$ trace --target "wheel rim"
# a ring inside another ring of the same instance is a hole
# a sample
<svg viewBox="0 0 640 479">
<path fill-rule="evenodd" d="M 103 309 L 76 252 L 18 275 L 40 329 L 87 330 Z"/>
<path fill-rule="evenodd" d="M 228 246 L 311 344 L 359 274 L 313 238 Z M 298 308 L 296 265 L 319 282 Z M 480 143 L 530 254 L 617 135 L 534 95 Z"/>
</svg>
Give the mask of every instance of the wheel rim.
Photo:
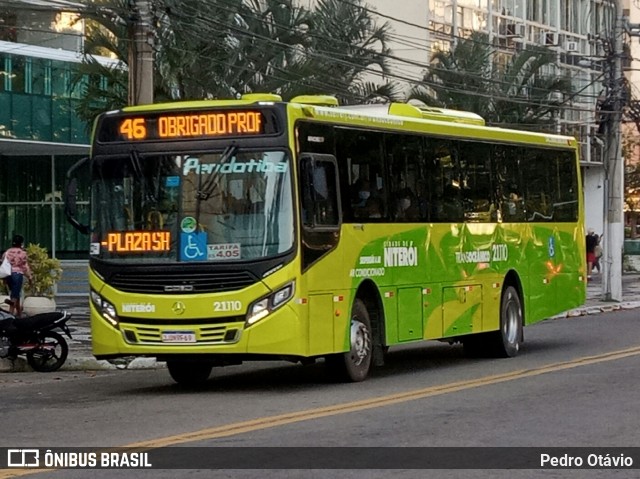
<svg viewBox="0 0 640 479">
<path fill-rule="evenodd" d="M 352 320 L 351 325 L 351 355 L 354 365 L 359 366 L 366 360 L 370 353 L 371 349 L 371 342 L 369 333 L 366 325 L 356 320 Z"/>
<path fill-rule="evenodd" d="M 505 335 L 506 339 L 509 344 L 518 345 L 519 325 L 521 318 L 521 313 L 518 304 L 514 299 L 512 293 L 509 293 L 508 301 L 505 310 Z"/>
<path fill-rule="evenodd" d="M 60 344 L 56 342 L 49 341 L 40 348 L 34 352 L 34 358 L 42 365 L 50 365 L 55 363 L 60 360 L 62 353 L 62 348 Z"/>
<path fill-rule="evenodd" d="M 65 345 L 56 336 L 47 336 L 39 347 L 27 353 L 27 358 L 30 364 L 35 370 L 43 372 L 49 372 L 57 370 L 62 365 L 66 359 Z"/>
</svg>

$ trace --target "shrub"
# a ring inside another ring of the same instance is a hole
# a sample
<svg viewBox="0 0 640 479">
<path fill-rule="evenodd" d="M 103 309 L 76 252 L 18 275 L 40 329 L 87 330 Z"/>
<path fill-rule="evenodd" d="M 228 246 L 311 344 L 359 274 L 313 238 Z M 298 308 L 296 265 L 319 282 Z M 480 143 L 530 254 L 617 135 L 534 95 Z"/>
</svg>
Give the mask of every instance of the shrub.
<svg viewBox="0 0 640 479">
<path fill-rule="evenodd" d="M 26 249 L 28 260 L 32 273 L 32 282 L 25 281 L 25 296 L 45 296 L 51 298 L 54 294 L 54 286 L 61 278 L 62 274 L 62 270 L 59 259 L 49 258 L 47 249 L 37 244 L 31 244 L 27 245 Z"/>
</svg>

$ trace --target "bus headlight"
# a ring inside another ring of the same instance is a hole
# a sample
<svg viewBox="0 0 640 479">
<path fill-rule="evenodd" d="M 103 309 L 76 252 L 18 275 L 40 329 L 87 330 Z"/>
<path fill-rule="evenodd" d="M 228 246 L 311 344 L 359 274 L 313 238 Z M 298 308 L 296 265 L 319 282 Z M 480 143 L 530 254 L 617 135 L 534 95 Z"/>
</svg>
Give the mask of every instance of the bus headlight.
<svg viewBox="0 0 640 479">
<path fill-rule="evenodd" d="M 293 297 L 295 290 L 295 282 L 292 281 L 275 292 L 255 302 L 250 306 L 247 314 L 246 325 L 248 326 L 254 324 L 268 315 L 273 311 L 280 307 Z"/>
<path fill-rule="evenodd" d="M 95 291 L 91 290 L 90 293 L 91 300 L 98 311 L 102 316 L 106 320 L 114 327 L 117 328 L 119 323 L 116 307 L 106 300 Z"/>
</svg>

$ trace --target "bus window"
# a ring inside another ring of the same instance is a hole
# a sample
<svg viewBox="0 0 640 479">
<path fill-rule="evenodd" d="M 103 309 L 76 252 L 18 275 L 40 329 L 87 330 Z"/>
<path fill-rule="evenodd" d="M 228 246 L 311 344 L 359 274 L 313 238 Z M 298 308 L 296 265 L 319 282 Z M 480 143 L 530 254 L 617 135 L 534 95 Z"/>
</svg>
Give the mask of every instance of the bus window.
<svg viewBox="0 0 640 479">
<path fill-rule="evenodd" d="M 491 150 L 488 144 L 473 142 L 460 142 L 458 150 L 460 158 L 460 168 L 462 173 L 461 182 L 465 220 L 471 222 L 491 222 L 496 220 L 496 210 L 494 202 L 493 185 L 491 170 Z"/>
<path fill-rule="evenodd" d="M 360 196 L 362 188 L 366 181 L 370 190 L 370 198 L 381 198 L 383 205 L 387 202 L 385 189 L 381 134 L 375 132 L 336 128 L 336 156 L 342 168 L 342 172 L 347 178 L 342 178 L 343 184 L 342 204 L 345 221 L 364 221 L 371 218 L 369 214 L 365 214 L 366 210 L 356 210 L 361 201 Z"/>
<path fill-rule="evenodd" d="M 570 152 L 555 152 L 556 158 L 556 168 L 553 179 L 555 196 L 554 203 L 554 221 L 576 221 L 578 217 L 578 199 L 577 178 L 575 166 L 575 159 Z"/>
<path fill-rule="evenodd" d="M 302 153 L 300 161 L 300 191 L 301 203 L 302 239 L 303 269 L 307 268 L 325 254 L 337 246 L 339 240 L 340 218 L 341 214 L 338 187 L 338 177 L 336 161 L 334 157 L 329 155 Z"/>
<path fill-rule="evenodd" d="M 449 140 L 427 140 L 427 156 L 432 158 L 431 181 L 433 205 L 431 206 L 432 216 L 432 221 L 439 222 L 463 222 L 463 210 L 461 186 L 461 175 L 459 169 L 457 152 Z"/>
<path fill-rule="evenodd" d="M 500 215 L 503 222 L 520 222 L 525 220 L 524 194 L 520 174 L 519 148 L 503 145 L 499 145 L 494 148 L 493 155 L 495 166 L 497 184 L 496 185 L 499 204 Z"/>
<path fill-rule="evenodd" d="M 340 214 L 337 190 L 337 170 L 335 160 L 331 155 L 304 155 L 301 162 L 303 179 L 301 186 L 303 202 L 302 207 L 302 220 L 304 226 L 320 229 L 338 228 L 340 224 Z"/>
<path fill-rule="evenodd" d="M 554 150 L 537 148 L 525 150 L 521 167 L 523 178 L 527 179 L 525 189 L 526 220 L 532 222 L 567 221 L 574 221 L 577 217 L 577 179 L 573 170 L 574 160 L 569 153 L 561 153 Z"/>
<path fill-rule="evenodd" d="M 385 148 L 389 171 L 389 179 L 390 215 L 397 221 L 402 222 L 421 221 L 420 206 L 418 196 L 420 173 L 420 165 L 424 163 L 424 152 L 422 139 L 417 136 L 395 134 L 397 135 L 385 135 Z"/>
</svg>

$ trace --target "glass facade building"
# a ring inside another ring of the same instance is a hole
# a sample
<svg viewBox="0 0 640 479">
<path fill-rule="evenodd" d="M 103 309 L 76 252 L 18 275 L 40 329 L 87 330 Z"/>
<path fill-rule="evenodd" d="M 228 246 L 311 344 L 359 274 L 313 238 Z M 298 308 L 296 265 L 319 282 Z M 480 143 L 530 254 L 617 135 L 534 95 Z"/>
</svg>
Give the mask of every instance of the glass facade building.
<svg viewBox="0 0 640 479">
<path fill-rule="evenodd" d="M 88 78 L 79 75 L 78 70 L 82 60 L 83 29 L 75 14 L 58 11 L 54 8 L 34 9 L 29 1 L 21 2 L 24 8 L 3 9 L 0 1 L 0 250 L 8 247 L 14 234 L 22 234 L 28 243 L 38 243 L 48 249 L 52 256 L 62 259 L 88 259 L 89 239 L 80 234 L 65 220 L 63 199 L 66 171 L 78 160 L 89 153 L 89 140 L 90 126 L 76 115 L 76 108 Z M 88 176 L 78 190 L 81 195 L 89 191 Z M 115 66 L 117 62 L 107 58 L 97 58 L 104 65 Z M 79 197 L 80 207 L 88 211 L 88 198 Z M 90 80 L 105 83 L 103 77 Z"/>
</svg>

